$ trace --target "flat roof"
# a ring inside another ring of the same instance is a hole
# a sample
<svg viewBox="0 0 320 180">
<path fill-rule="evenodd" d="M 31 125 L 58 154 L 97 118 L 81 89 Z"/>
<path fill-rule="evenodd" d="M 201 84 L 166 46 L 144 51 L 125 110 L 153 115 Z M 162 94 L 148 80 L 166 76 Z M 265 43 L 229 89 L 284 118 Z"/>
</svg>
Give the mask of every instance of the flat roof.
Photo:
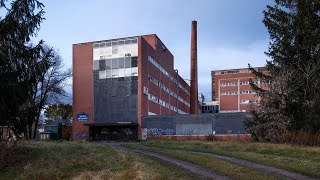
<svg viewBox="0 0 320 180">
<path fill-rule="evenodd" d="M 233 69 L 226 69 L 214 70 L 210 72 L 215 72 L 226 71 L 239 70 L 243 70 L 248 69 L 250 68 L 237 68 Z M 260 66 L 262 67 L 253 67 L 254 69 L 259 68 L 267 68 L 264 66 Z"/>
<path fill-rule="evenodd" d="M 95 41 L 91 41 L 79 43 L 75 43 L 72 45 L 77 45 L 91 43 L 98 43 L 108 41 L 113 41 L 118 40 L 131 38 L 135 38 L 143 36 L 154 35 L 158 37 L 159 40 L 160 38 L 155 34 L 148 34 L 144 35 L 133 36 L 118 38 L 108 39 Z"/>
<path fill-rule="evenodd" d="M 138 123 L 130 122 L 116 122 L 114 123 L 86 123 L 82 125 L 87 126 L 96 127 L 107 126 L 138 126 Z"/>
</svg>

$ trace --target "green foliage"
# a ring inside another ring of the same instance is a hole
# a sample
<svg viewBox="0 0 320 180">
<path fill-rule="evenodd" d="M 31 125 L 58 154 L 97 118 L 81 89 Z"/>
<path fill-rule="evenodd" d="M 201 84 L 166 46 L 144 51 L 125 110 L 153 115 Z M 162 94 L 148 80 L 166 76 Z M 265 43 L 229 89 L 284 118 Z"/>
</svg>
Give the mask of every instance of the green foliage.
<svg viewBox="0 0 320 180">
<path fill-rule="evenodd" d="M 16 0 L 6 4 L 6 0 L 0 0 L 0 9 L 6 11 L 4 18 L 0 17 L 0 90 L 1 94 L 0 99 L 0 123 L 9 126 L 16 136 L 31 139 L 35 137 L 37 127 L 41 111 L 45 105 L 51 103 L 65 94 L 63 82 L 72 75 L 70 70 L 62 71 L 62 61 L 59 55 L 51 48 L 45 45 L 42 40 L 35 44 L 31 41 L 31 37 L 35 36 L 40 27 L 40 25 L 44 18 L 43 4 L 36 0 Z"/>
<path fill-rule="evenodd" d="M 316 0 L 276 0 L 274 6 L 267 6 L 267 10 L 264 13 L 264 19 L 263 21 L 267 28 L 271 39 L 268 52 L 265 53 L 272 59 L 265 65 L 270 74 L 263 74 L 256 71 L 249 66 L 256 77 L 266 82 L 271 82 L 267 91 L 251 82 L 251 86 L 261 98 L 260 105 L 253 109 L 246 123 L 247 128 L 256 140 L 266 141 L 281 142 L 285 141 L 285 135 L 291 132 L 304 131 L 308 133 L 313 134 L 320 132 L 320 59 L 320 1 Z"/>
<path fill-rule="evenodd" d="M 48 121 L 52 121 L 60 119 L 70 120 L 72 116 L 72 106 L 69 104 L 60 104 L 56 105 L 51 105 L 46 108 L 45 109 L 44 115 L 46 116 L 47 120 Z"/>
<path fill-rule="evenodd" d="M 28 134 L 27 129 L 32 129 L 32 123 L 25 119 L 27 112 L 32 104 L 31 100 L 33 99 L 31 92 L 36 83 L 36 77 L 47 67 L 37 61 L 41 56 L 43 41 L 41 41 L 37 44 L 32 46 L 30 44 L 30 37 L 35 35 L 43 19 L 43 4 L 42 4 L 36 0 L 21 0 L 13 1 L 10 7 L 5 7 L 5 1 L 1 0 L 0 10 L 7 10 L 5 17 L 0 19 L 0 90 L 1 94 L 0 99 L 0 119 L 13 130 L 14 134 L 19 134 L 24 133 Z M 21 128 L 26 126 L 26 129 Z"/>
</svg>

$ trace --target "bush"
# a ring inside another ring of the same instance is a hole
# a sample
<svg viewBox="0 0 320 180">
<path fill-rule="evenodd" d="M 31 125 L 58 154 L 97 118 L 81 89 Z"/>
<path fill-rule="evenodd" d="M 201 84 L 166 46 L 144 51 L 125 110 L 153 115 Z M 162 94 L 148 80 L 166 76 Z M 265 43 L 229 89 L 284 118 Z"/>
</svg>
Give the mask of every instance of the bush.
<svg viewBox="0 0 320 180">
<path fill-rule="evenodd" d="M 290 132 L 285 134 L 284 138 L 286 143 L 295 144 L 303 145 L 316 146 L 320 146 L 320 133 L 315 134 L 311 134 L 304 131 L 299 131 L 297 132 Z"/>
</svg>

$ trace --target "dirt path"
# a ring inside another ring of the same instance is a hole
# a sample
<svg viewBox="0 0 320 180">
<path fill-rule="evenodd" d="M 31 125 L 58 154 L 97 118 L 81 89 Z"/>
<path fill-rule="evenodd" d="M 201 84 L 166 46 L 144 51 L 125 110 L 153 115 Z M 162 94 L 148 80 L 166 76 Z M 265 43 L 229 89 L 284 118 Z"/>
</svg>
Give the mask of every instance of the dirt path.
<svg viewBox="0 0 320 180">
<path fill-rule="evenodd" d="M 178 166 L 184 169 L 188 170 L 193 173 L 199 175 L 203 177 L 217 179 L 222 179 L 226 180 L 227 179 L 231 179 L 231 178 L 224 176 L 222 176 L 216 173 L 211 170 L 198 165 L 197 165 L 184 161 L 173 158 L 167 156 L 152 152 L 143 150 L 134 149 L 126 148 L 121 146 L 121 143 L 103 143 L 114 147 L 122 150 L 135 152 L 138 153 L 153 157 L 161 160 Z"/>
<path fill-rule="evenodd" d="M 261 170 L 268 173 L 275 173 L 282 176 L 292 179 L 302 180 L 316 179 L 298 173 L 292 172 L 285 170 L 277 168 L 270 166 L 268 166 L 240 159 L 226 156 L 218 155 L 210 153 L 201 152 L 191 151 L 191 152 L 203 155 L 211 156 L 212 157 L 221 159 L 225 160 L 241 165 L 245 166 L 250 167 Z"/>
<path fill-rule="evenodd" d="M 127 143 L 104 143 L 118 148 L 120 148 L 126 150 L 128 150 L 147 155 L 154 157 L 173 164 L 177 165 L 194 173 L 202 176 L 209 177 L 217 179 L 229 179 L 231 178 L 227 177 L 219 175 L 211 170 L 202 167 L 188 162 L 175 159 L 167 156 L 152 152 L 144 150 L 142 150 L 126 148 L 120 145 Z M 228 161 L 237 164 L 257 169 L 261 170 L 268 173 L 274 173 L 280 176 L 291 179 L 304 180 L 315 179 L 317 178 L 312 178 L 301 174 L 299 173 L 292 172 L 274 167 L 260 164 L 249 161 L 236 158 L 227 156 L 218 155 L 210 153 L 201 152 L 195 151 L 190 151 L 190 152 L 208 156 Z M 137 145 L 139 144 L 134 143 Z"/>
</svg>

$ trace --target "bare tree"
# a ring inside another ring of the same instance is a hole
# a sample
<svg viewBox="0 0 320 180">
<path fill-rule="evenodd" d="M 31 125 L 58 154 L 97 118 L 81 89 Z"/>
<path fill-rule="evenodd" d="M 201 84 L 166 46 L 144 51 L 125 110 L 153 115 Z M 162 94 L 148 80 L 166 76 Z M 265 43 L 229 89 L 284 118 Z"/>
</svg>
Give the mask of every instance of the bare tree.
<svg viewBox="0 0 320 180">
<path fill-rule="evenodd" d="M 71 77 L 72 73 L 71 69 L 65 69 L 62 60 L 61 56 L 52 48 L 45 46 L 44 51 L 45 58 L 43 64 L 48 66 L 46 71 L 40 76 L 37 84 L 34 88 L 33 100 L 35 103 L 35 114 L 33 119 L 34 123 L 34 128 L 33 132 L 34 132 L 33 138 L 35 138 L 37 128 L 41 112 L 45 106 L 50 104 L 59 103 L 68 96 L 65 90 L 66 85 L 67 86 L 66 81 Z"/>
</svg>

